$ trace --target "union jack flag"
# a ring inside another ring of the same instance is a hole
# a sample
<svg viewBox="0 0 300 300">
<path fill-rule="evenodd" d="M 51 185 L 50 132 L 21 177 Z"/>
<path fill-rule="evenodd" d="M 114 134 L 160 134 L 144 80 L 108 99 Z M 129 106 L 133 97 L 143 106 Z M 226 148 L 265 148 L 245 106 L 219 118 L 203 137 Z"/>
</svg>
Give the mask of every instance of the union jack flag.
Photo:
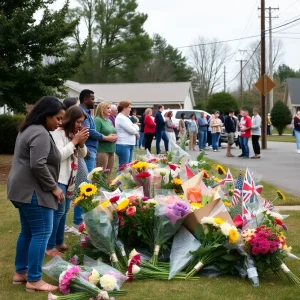
<svg viewBox="0 0 300 300">
<path fill-rule="evenodd" d="M 263 188 L 264 187 L 260 185 L 256 185 L 248 169 L 247 168 L 243 184 L 242 189 L 243 202 L 248 203 L 254 203 L 256 199 L 256 195 L 259 194 L 261 194 Z"/>
<path fill-rule="evenodd" d="M 232 175 L 230 171 L 230 169 L 228 169 L 225 179 L 223 179 L 220 183 L 220 185 L 224 185 L 228 183 L 232 184 L 234 183 Z"/>
<path fill-rule="evenodd" d="M 262 193 L 263 186 L 259 185 L 256 185 L 248 169 L 247 168 L 243 184 L 242 191 L 243 210 L 242 208 L 243 216 L 244 221 L 250 220 L 254 217 L 253 213 L 249 209 L 249 204 L 255 203 L 258 199 L 257 196 Z"/>
<path fill-rule="evenodd" d="M 239 175 L 236 182 L 234 192 L 232 197 L 231 206 L 235 206 L 236 205 L 241 201 L 242 191 L 243 181 L 242 174 L 239 174 Z"/>
</svg>

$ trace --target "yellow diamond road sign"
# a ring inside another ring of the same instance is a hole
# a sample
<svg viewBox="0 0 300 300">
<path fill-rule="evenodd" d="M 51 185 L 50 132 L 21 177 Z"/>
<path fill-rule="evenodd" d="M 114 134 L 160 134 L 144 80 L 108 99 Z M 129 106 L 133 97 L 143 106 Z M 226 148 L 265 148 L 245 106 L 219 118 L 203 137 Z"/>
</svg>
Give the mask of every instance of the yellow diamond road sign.
<svg viewBox="0 0 300 300">
<path fill-rule="evenodd" d="M 265 74 L 262 76 L 261 76 L 257 83 L 256 82 L 255 87 L 259 90 L 261 94 L 265 96 L 269 94 L 271 90 L 275 87 L 275 83 Z"/>
</svg>

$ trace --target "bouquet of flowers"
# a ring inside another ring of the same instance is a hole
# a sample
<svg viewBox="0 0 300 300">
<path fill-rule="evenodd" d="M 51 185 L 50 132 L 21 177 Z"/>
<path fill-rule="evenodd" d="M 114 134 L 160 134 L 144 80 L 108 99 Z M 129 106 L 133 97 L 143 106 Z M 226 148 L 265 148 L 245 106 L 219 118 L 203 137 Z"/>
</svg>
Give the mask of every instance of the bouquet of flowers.
<svg viewBox="0 0 300 300">
<path fill-rule="evenodd" d="M 155 202 L 150 200 L 146 197 L 136 196 L 128 196 L 128 207 L 118 212 L 121 239 L 126 242 L 126 245 L 136 248 L 137 247 L 146 247 L 152 252 L 154 248 L 153 241 L 153 234 Z"/>
<path fill-rule="evenodd" d="M 157 265 L 158 261 L 158 257 L 160 250 L 161 246 L 171 238 L 177 231 L 180 227 L 183 222 L 190 211 L 190 203 L 186 202 L 175 196 L 170 196 L 165 200 L 159 200 L 155 207 L 154 228 L 154 253 L 151 260 L 154 265 Z"/>
<path fill-rule="evenodd" d="M 231 225 L 220 218 L 206 217 L 201 219 L 201 224 L 197 224 L 195 230 L 195 235 L 197 239 L 202 243 L 198 250 L 190 252 L 194 257 L 187 269 L 188 273 L 185 278 L 188 279 L 193 276 L 202 268 L 207 265 L 212 264 L 217 261 L 221 258 L 228 261 L 234 261 L 233 257 L 229 254 L 227 249 L 225 247 L 225 243 L 236 244 L 239 239 L 239 234 L 236 227 Z"/>
<path fill-rule="evenodd" d="M 97 192 L 97 187 L 94 185 L 90 183 L 84 183 L 80 185 L 80 195 L 76 198 L 74 202 L 74 206 L 78 206 L 77 205 L 81 206 L 84 212 L 86 213 L 92 210 L 99 205 L 99 201 L 95 200 L 94 201 L 94 197 Z"/>
<path fill-rule="evenodd" d="M 105 275 L 101 277 L 97 271 L 93 270 L 91 274 L 87 275 L 85 279 L 80 273 L 82 272 L 80 266 L 74 266 L 61 273 L 59 280 L 59 289 L 63 295 L 67 295 L 73 292 L 83 292 L 87 294 L 91 298 L 107 299 L 111 299 L 109 295 L 118 295 L 126 293 L 125 291 L 113 291 L 116 287 L 116 278 L 111 275 Z M 98 282 L 108 290 L 102 290 L 96 286 Z"/>
<path fill-rule="evenodd" d="M 116 178 L 111 181 L 110 186 L 113 190 L 115 188 L 119 188 L 122 190 L 129 189 L 133 189 L 137 186 L 132 177 L 131 171 L 126 168 L 122 171 L 121 172 Z"/>
<path fill-rule="evenodd" d="M 274 213 L 269 211 L 265 211 L 265 225 L 260 226 L 255 229 L 250 229 L 244 230 L 242 234 L 245 251 L 251 255 L 254 259 L 259 273 L 262 273 L 270 269 L 278 276 L 282 270 L 290 281 L 295 284 L 300 284 L 300 279 L 296 275 L 291 272 L 284 262 L 284 260 L 288 255 L 292 249 L 287 247 L 284 232 L 287 228 L 283 222 L 281 214 Z"/>
<path fill-rule="evenodd" d="M 112 223 L 113 219 L 113 214 L 117 213 L 113 208 L 109 201 L 107 201 L 88 212 L 83 215 L 86 230 L 89 238 L 94 246 L 101 251 L 109 255 L 111 260 L 113 264 L 116 269 L 121 270 L 122 268 L 120 263 L 117 257 L 115 248 L 117 237 Z"/>
<path fill-rule="evenodd" d="M 103 169 L 102 167 L 98 167 L 96 168 L 95 168 L 88 174 L 87 179 L 92 182 L 96 185 L 98 189 L 102 188 L 108 191 L 111 187 L 110 188 L 108 176 L 110 172 L 110 170 L 108 169 Z"/>
</svg>

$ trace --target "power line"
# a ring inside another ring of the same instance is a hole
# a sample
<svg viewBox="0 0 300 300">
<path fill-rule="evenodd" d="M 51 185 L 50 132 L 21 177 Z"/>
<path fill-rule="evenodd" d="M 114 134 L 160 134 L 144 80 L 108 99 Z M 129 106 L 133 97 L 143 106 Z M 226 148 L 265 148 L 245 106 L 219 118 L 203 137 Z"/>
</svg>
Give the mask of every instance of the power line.
<svg viewBox="0 0 300 300">
<path fill-rule="evenodd" d="M 250 57 L 247 61 L 243 66 L 243 67 L 228 83 L 229 84 L 233 82 L 240 74 L 244 69 L 253 57 L 256 52 L 258 49 L 261 43 L 260 41 Z"/>
<path fill-rule="evenodd" d="M 280 16 L 281 15 L 291 8 L 292 7 L 297 3 L 300 1 L 300 0 L 297 0 L 293 3 L 286 9 L 282 12 L 275 16 L 276 17 Z"/>
<path fill-rule="evenodd" d="M 276 27 L 272 28 L 273 30 L 276 29 L 284 27 L 288 25 L 296 22 L 300 20 L 300 18 L 298 18 L 294 20 L 289 22 Z M 266 31 L 269 29 L 264 30 Z"/>
</svg>

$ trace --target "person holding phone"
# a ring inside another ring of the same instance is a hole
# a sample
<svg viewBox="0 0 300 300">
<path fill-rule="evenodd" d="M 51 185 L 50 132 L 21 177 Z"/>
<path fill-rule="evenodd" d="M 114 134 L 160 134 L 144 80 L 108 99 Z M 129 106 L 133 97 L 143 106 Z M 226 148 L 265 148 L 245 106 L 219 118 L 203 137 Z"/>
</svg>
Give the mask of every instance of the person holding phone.
<svg viewBox="0 0 300 300">
<path fill-rule="evenodd" d="M 65 201 L 61 204 L 58 205 L 58 209 L 54 212 L 54 216 L 52 233 L 49 239 L 46 252 L 47 256 L 53 257 L 58 255 L 63 256 L 62 252 L 68 250 L 68 246 L 64 244 L 64 232 L 66 221 L 66 216 L 70 207 L 70 201 L 74 198 L 75 180 L 78 168 L 78 156 L 83 158 L 87 155 L 87 150 L 85 143 L 89 135 L 88 129 L 82 125 L 86 117 L 82 109 L 77 106 L 73 106 L 66 110 L 64 118 L 60 127 L 51 133 L 57 147 L 61 155 L 61 164 L 58 182 L 58 186 L 63 190 L 65 197 Z"/>
</svg>

